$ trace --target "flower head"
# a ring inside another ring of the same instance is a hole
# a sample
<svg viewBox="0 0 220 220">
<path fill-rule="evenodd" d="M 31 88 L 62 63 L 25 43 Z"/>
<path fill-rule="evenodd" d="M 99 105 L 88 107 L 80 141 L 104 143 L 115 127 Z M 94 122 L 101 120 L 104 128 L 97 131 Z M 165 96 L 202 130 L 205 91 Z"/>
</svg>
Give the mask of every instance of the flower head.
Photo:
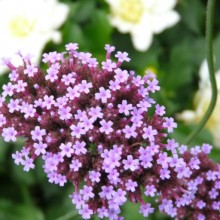
<svg viewBox="0 0 220 220">
<path fill-rule="evenodd" d="M 211 100 L 211 86 L 208 77 L 209 77 L 208 72 L 208 66 L 207 61 L 204 61 L 201 66 L 200 69 L 199 73 L 200 77 L 199 88 L 195 95 L 194 100 L 194 110 L 185 110 L 176 117 L 181 120 L 182 120 L 187 123 L 198 123 L 202 118 L 207 109 L 209 104 Z M 220 112 L 219 113 L 220 107 L 220 96 L 218 95 L 216 105 L 214 110 L 208 121 L 205 126 L 210 131 L 213 136 L 213 139 L 215 146 L 220 147 Z M 220 70 L 218 70 L 215 75 L 218 89 L 218 93 L 219 95 L 220 93 Z"/>
<path fill-rule="evenodd" d="M 191 170 L 191 174 L 188 183 L 188 190 L 182 198 L 177 199 L 176 203 L 178 207 L 177 210 L 178 215 L 182 217 L 188 219 L 191 215 L 192 219 L 220 219 L 220 202 L 219 204 L 220 198 L 220 165 L 215 163 L 215 162 L 208 158 L 206 149 L 206 143 L 201 148 L 200 152 L 195 155 L 191 153 L 186 151 L 181 155 L 184 160 L 189 166 Z M 195 156 L 197 161 L 199 161 L 199 170 L 194 168 L 190 166 L 192 159 L 195 161 Z M 200 217 L 203 216 L 203 218 Z"/>
<path fill-rule="evenodd" d="M 13 54 L 18 51 L 18 45 L 21 50 L 23 56 L 25 60 L 29 60 L 33 57 L 29 54 L 23 54 L 27 52 L 34 54 L 33 60 L 37 63 L 40 59 L 40 56 L 45 45 L 45 44 L 51 40 L 55 42 L 60 42 L 61 38 L 60 33 L 56 30 L 62 25 L 66 18 L 69 10 L 66 4 L 58 2 L 57 0 L 18 0 L 0 0 L 0 24 L 1 30 L 0 53 L 0 58 L 4 56 L 5 57 L 14 55 L 12 60 L 18 65 L 22 63 L 19 62 L 18 55 Z M 27 64 L 24 73 L 28 74 L 31 76 L 37 71 L 34 64 L 30 65 Z M 1 65 L 0 69 L 0 73 L 2 73 L 6 70 Z M 10 60 L 6 61 L 4 58 L 4 62 L 9 62 Z M 20 54 L 21 52 L 17 52 Z"/>
<path fill-rule="evenodd" d="M 106 58 L 109 64 L 114 64 L 118 67 L 105 68 L 98 66 L 89 66 L 92 54 L 77 52 L 77 44 L 68 44 L 66 54 L 61 60 L 58 52 L 51 57 L 44 56 L 44 61 L 49 64 L 45 75 L 39 66 L 33 74 L 27 74 L 25 70 L 30 63 L 23 59 L 24 64 L 16 68 L 9 65 L 13 70 L 16 80 L 13 76 L 3 91 L 3 95 L 0 99 L 0 132 L 6 141 L 15 141 L 18 136 L 25 137 L 25 143 L 23 148 L 12 156 L 16 164 L 23 165 L 26 172 L 34 168 L 35 159 L 39 157 L 43 160 L 43 167 L 49 182 L 64 186 L 68 180 L 74 185 L 75 191 L 71 196 L 72 202 L 84 219 L 89 219 L 93 214 L 111 219 L 120 219 L 121 206 L 128 200 L 141 204 L 140 211 L 145 217 L 155 211 L 151 204 L 145 202 L 146 197 L 156 197 L 161 211 L 173 217 L 179 217 L 183 206 L 193 206 L 193 199 L 197 196 L 195 211 L 201 215 L 205 214 L 199 209 L 203 206 L 197 186 L 206 178 L 215 188 L 210 190 L 204 189 L 204 194 L 214 202 L 211 209 L 215 216 L 220 186 L 218 166 L 214 164 L 210 168 L 211 172 L 207 172 L 205 165 L 207 154 L 212 149 L 206 144 L 201 149 L 197 147 L 189 152 L 182 150 L 184 159 L 178 157 L 177 152 L 178 144 L 172 139 L 166 139 L 167 133 L 172 132 L 176 125 L 172 118 L 164 116 L 165 108 L 161 107 L 149 96 L 159 89 L 155 76 L 148 72 L 138 83 L 133 71 L 129 72 L 120 68 L 123 61 L 129 61 L 127 53 L 117 63 L 110 59 L 110 54 L 113 49 L 110 45 L 106 46 L 107 53 Z M 56 67 L 56 76 L 51 81 L 50 68 Z M 113 88 L 111 82 L 116 80 L 121 90 Z M 26 85 L 21 89 L 16 89 L 21 81 Z M 197 173 L 201 165 L 204 172 L 203 176 Z M 204 200 L 205 205 L 211 200 Z M 148 107 L 153 111 L 148 113 Z M 119 52 L 117 58 L 123 54 Z"/>
<path fill-rule="evenodd" d="M 173 9 L 177 2 L 176 0 L 156 0 L 152 1 L 138 0 L 106 0 L 110 7 L 110 12 L 109 19 L 112 25 L 117 28 L 120 32 L 125 33 L 130 33 L 134 47 L 138 50 L 143 51 L 147 50 L 150 46 L 153 39 L 153 35 L 161 32 L 165 29 L 171 27 L 179 21 L 179 15 Z M 118 54 L 119 58 L 125 60 L 125 54 Z"/>
</svg>

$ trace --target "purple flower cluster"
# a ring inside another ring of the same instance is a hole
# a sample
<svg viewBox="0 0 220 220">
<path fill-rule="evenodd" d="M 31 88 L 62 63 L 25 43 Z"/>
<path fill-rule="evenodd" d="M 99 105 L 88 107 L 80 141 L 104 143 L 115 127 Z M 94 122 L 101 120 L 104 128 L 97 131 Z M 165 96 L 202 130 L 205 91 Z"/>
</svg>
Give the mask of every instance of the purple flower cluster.
<svg viewBox="0 0 220 220">
<path fill-rule="evenodd" d="M 176 201 L 177 203 L 177 212 L 180 219 L 184 217 L 191 220 L 202 220 L 209 219 L 216 220 L 220 219 L 220 166 L 206 156 L 210 153 L 212 147 L 207 144 L 203 144 L 201 148 L 197 146 L 187 151 L 186 147 L 179 148 L 183 159 L 190 168 L 190 177 L 187 181 L 187 188 L 191 193 L 190 197 L 184 195 Z"/>
<path fill-rule="evenodd" d="M 210 150 L 208 145 L 188 151 L 173 139 L 167 139 L 167 133 L 171 133 L 177 125 L 171 117 L 165 117 L 165 107 L 158 104 L 149 96 L 160 89 L 158 82 L 154 74 L 147 72 L 144 77 L 136 76 L 134 71 L 128 71 L 121 68 L 121 63 L 131 61 L 126 52 L 116 52 L 114 61 L 109 58 L 116 48 L 106 44 L 106 60 L 100 64 L 90 53 L 77 51 L 78 45 L 70 42 L 66 47 L 67 52 L 63 53 L 52 52 L 43 55 L 43 62 L 49 64 L 45 74 L 39 67 L 32 64 L 29 56 L 20 54 L 24 66 L 14 67 L 9 58 L 3 60 L 10 69 L 10 82 L 3 86 L 3 92 L 0 98 L 0 131 L 5 141 L 15 141 L 18 136 L 24 137 L 26 141 L 23 148 L 12 155 L 15 163 L 23 165 L 26 172 L 35 167 L 34 162 L 39 156 L 44 162 L 43 168 L 50 182 L 63 186 L 68 181 L 73 183 L 75 190 L 71 196 L 72 202 L 84 219 L 89 219 L 94 213 L 101 218 L 106 217 L 113 220 L 123 219 L 120 215 L 122 205 L 129 200 L 140 204 L 140 213 L 146 217 L 156 210 L 150 202 L 152 197 L 159 202 L 160 211 L 178 219 L 185 217 L 192 219 L 204 219 L 208 216 L 212 220 L 219 219 L 220 167 L 206 157 Z M 179 150 L 182 156 L 178 156 Z"/>
</svg>

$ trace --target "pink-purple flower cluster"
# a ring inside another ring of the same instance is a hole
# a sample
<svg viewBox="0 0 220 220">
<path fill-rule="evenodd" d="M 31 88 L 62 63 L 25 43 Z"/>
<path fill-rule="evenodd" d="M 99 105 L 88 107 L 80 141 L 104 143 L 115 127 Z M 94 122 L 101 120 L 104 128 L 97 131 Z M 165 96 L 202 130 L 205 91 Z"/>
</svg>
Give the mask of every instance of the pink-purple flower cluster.
<svg viewBox="0 0 220 220">
<path fill-rule="evenodd" d="M 187 179 L 187 188 L 191 193 L 190 198 L 184 195 L 176 201 L 177 203 L 177 213 L 181 220 L 184 217 L 191 220 L 202 220 L 209 219 L 216 220 L 220 219 L 220 166 L 206 156 L 210 153 L 212 147 L 207 144 L 203 144 L 202 147 L 197 146 L 187 151 L 186 146 L 180 148 L 180 152 L 183 159 L 190 168 L 190 178 Z"/>
<path fill-rule="evenodd" d="M 26 141 L 23 148 L 12 155 L 16 164 L 24 165 L 24 170 L 28 171 L 35 167 L 34 162 L 39 156 L 44 162 L 43 168 L 50 182 L 63 186 L 68 181 L 73 183 L 75 190 L 71 196 L 72 202 L 84 219 L 89 219 L 94 213 L 101 218 L 106 217 L 113 220 L 120 219 L 121 206 L 128 200 L 140 203 L 140 213 L 146 217 L 155 211 L 148 198 L 154 197 L 159 203 L 159 210 L 178 219 L 185 217 L 201 220 L 208 216 L 214 220 L 219 216 L 219 209 L 220 177 L 219 166 L 207 158 L 206 154 L 210 149 L 206 146 L 187 151 L 173 139 L 167 139 L 167 133 L 171 133 L 177 125 L 171 117 L 164 116 L 166 107 L 158 105 L 150 95 L 159 90 L 158 81 L 153 73 L 147 72 L 144 77 L 136 76 L 134 71 L 128 71 L 121 68 L 121 63 L 131 61 L 126 52 L 117 52 L 113 61 L 110 57 L 115 48 L 109 45 L 104 46 L 107 52 L 105 61 L 100 64 L 90 53 L 77 51 L 78 45 L 70 42 L 66 47 L 67 52 L 63 53 L 52 52 L 43 55 L 43 62 L 49 64 L 45 74 L 39 67 L 32 64 L 29 56 L 20 55 L 24 66 L 14 67 L 8 58 L 3 60 L 10 69 L 10 82 L 3 86 L 3 92 L 0 98 L 0 131 L 5 141 L 15 141 L 18 136 L 24 137 Z M 178 156 L 178 151 L 182 151 L 182 156 Z"/>
</svg>

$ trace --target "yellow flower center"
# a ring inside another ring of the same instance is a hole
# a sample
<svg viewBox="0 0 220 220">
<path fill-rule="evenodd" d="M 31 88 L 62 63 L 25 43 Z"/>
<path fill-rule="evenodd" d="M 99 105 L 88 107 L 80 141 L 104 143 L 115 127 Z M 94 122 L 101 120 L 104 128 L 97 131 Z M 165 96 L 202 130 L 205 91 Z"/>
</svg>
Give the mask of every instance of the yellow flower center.
<svg viewBox="0 0 220 220">
<path fill-rule="evenodd" d="M 130 22 L 135 23 L 139 22 L 140 19 L 142 15 L 143 11 L 143 5 L 141 0 L 121 0 L 120 3 L 119 15 L 122 19 L 127 21 Z"/>
<path fill-rule="evenodd" d="M 158 71 L 157 71 L 156 67 L 152 66 L 148 66 L 145 70 L 144 73 L 147 71 L 149 71 L 156 75 L 157 75 Z"/>
<path fill-rule="evenodd" d="M 11 32 L 13 36 L 21 38 L 24 38 L 28 36 L 30 32 L 32 32 L 34 28 L 34 23 L 36 23 L 32 20 L 29 20 L 29 19 L 23 16 L 16 16 L 10 21 L 9 26 Z"/>
</svg>

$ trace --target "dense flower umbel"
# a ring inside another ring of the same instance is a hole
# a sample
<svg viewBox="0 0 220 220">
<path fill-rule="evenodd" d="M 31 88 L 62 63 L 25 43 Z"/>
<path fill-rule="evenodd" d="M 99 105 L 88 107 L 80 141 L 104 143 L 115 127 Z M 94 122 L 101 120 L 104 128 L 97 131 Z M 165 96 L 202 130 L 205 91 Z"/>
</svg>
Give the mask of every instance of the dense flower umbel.
<svg viewBox="0 0 220 220">
<path fill-rule="evenodd" d="M 146 197 L 156 197 L 160 203 L 160 210 L 174 217 L 185 215 L 183 206 L 188 205 L 193 201 L 193 195 L 198 197 L 194 189 L 190 190 L 188 181 L 191 177 L 195 178 L 200 174 L 194 173 L 202 163 L 202 156 L 190 156 L 182 158 L 178 157 L 177 150 L 179 146 L 173 139 L 166 140 L 167 133 L 172 132 L 176 125 L 172 117 L 164 117 L 165 107 L 157 104 L 149 95 L 159 89 L 158 82 L 154 75 L 149 72 L 143 77 L 135 76 L 134 72 L 121 69 L 121 65 L 124 61 L 130 62 L 127 52 L 116 52 L 116 61 L 110 59 L 111 53 L 116 49 L 108 45 L 104 46 L 107 52 L 106 60 L 102 62 L 100 68 L 96 59 L 89 53 L 77 51 L 79 45 L 71 43 L 66 46 L 68 53 L 61 53 L 53 52 L 43 55 L 43 62 L 50 64 L 45 75 L 39 67 L 32 64 L 28 56 L 21 57 L 25 65 L 15 68 L 9 60 L 5 60 L 6 65 L 11 69 L 10 82 L 3 86 L 3 93 L 0 99 L 0 131 L 5 141 L 16 141 L 16 137 L 21 136 L 26 138 L 25 145 L 20 152 L 16 152 L 13 156 L 16 164 L 23 164 L 25 172 L 33 169 L 35 159 L 41 157 L 44 162 L 44 169 L 50 182 L 63 186 L 69 179 L 75 187 L 75 191 L 70 197 L 84 219 L 89 219 L 93 214 L 97 214 L 100 218 L 119 219 L 120 207 L 128 200 L 140 203 L 140 211 L 145 217 L 154 212 L 153 208 Z M 213 180 L 211 181 L 216 184 L 216 193 L 219 189 L 219 183 Z M 213 170 L 217 171 L 217 165 L 213 165 Z M 214 209 L 219 205 L 215 203 Z M 205 188 L 204 193 L 209 193 Z"/>
<path fill-rule="evenodd" d="M 192 192 L 191 198 L 184 196 L 177 201 L 177 206 L 182 206 L 178 208 L 178 216 L 181 218 L 185 217 L 186 219 L 195 220 L 202 220 L 209 219 L 216 220 L 220 219 L 220 165 L 215 163 L 207 157 L 211 149 L 211 146 L 207 144 L 203 144 L 201 148 L 197 146 L 189 150 L 191 151 L 186 151 L 186 148 L 184 146 L 180 151 L 182 157 L 191 169 L 191 173 L 192 172 L 187 184 L 188 186 L 188 190 Z"/>
</svg>

